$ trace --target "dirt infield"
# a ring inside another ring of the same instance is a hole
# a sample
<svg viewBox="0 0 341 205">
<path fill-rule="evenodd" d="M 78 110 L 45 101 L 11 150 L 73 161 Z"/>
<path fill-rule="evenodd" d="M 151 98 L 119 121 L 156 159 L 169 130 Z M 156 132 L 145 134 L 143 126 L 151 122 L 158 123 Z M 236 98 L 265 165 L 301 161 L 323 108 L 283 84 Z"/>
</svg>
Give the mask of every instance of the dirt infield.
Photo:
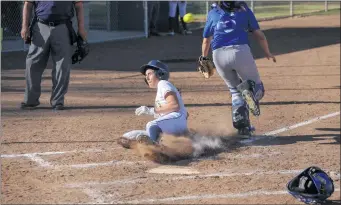
<svg viewBox="0 0 341 205">
<path fill-rule="evenodd" d="M 117 145 L 116 140 L 126 131 L 143 129 L 150 118 L 134 116 L 134 109 L 141 105 L 153 105 L 155 92 L 147 88 L 138 72 L 138 67 L 152 59 L 160 59 L 168 63 L 172 71 L 171 80 L 182 92 L 182 96 L 190 114 L 189 127 L 195 130 L 211 130 L 231 136 L 233 132 L 230 116 L 230 97 L 224 82 L 215 74 L 210 80 L 205 80 L 195 71 L 196 61 L 201 51 L 201 31 L 195 31 L 192 36 L 161 37 L 114 42 L 91 45 L 91 55 L 83 62 L 72 70 L 70 87 L 65 102 L 68 109 L 61 111 L 52 111 L 49 105 L 51 87 L 50 68 L 45 71 L 42 86 L 41 104 L 37 110 L 23 111 L 18 108 L 23 98 L 25 85 L 24 70 L 25 52 L 2 54 L 1 95 L 2 138 L 1 151 L 2 204 L 123 203 L 210 204 L 214 203 L 233 204 L 300 204 L 284 190 L 287 182 L 306 167 L 316 165 L 330 173 L 335 182 L 336 190 L 330 199 L 336 204 L 340 203 L 340 21 L 340 15 L 331 15 L 275 20 L 261 23 L 277 59 L 276 65 L 264 58 L 258 47 L 253 41 L 251 45 L 266 91 L 261 103 L 262 115 L 257 118 L 252 117 L 253 124 L 256 128 L 256 137 L 251 140 L 237 141 L 232 148 L 208 157 L 181 161 L 168 165 L 166 169 L 185 168 L 193 173 L 179 175 L 149 173 L 151 169 L 165 166 L 145 159 L 132 150 L 125 149 Z"/>
</svg>

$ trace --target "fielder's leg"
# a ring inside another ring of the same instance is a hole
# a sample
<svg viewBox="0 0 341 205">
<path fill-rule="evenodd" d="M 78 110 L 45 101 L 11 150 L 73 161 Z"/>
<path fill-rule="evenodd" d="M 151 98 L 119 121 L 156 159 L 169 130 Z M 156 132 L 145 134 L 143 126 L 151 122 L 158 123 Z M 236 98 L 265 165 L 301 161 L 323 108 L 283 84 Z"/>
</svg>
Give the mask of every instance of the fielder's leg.
<svg viewBox="0 0 341 205">
<path fill-rule="evenodd" d="M 248 80 L 244 81 L 240 84 L 237 87 L 238 91 L 242 94 L 243 98 L 246 102 L 250 110 L 253 115 L 258 116 L 260 115 L 259 101 L 255 99 L 254 93 L 255 83 L 255 82 L 251 80 Z"/>
<path fill-rule="evenodd" d="M 259 100 L 264 96 L 264 87 L 262 82 L 257 84 L 254 81 L 250 80 L 246 80 L 237 86 L 238 91 L 242 94 L 243 98 L 246 102 L 251 112 L 254 116 L 259 116 L 260 114 Z"/>
</svg>

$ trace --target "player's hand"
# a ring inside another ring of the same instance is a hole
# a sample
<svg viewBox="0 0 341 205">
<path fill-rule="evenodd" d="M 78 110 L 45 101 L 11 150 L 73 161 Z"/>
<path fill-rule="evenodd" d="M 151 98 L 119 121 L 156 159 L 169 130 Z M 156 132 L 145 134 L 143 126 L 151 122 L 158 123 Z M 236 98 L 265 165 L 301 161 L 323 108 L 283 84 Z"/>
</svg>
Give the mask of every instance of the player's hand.
<svg viewBox="0 0 341 205">
<path fill-rule="evenodd" d="M 27 41 L 27 39 L 29 36 L 29 30 L 28 26 L 23 26 L 21 30 L 21 36 L 24 41 Z"/>
<path fill-rule="evenodd" d="M 84 28 L 79 28 L 78 30 L 78 34 L 81 36 L 84 41 L 87 41 L 87 34 Z"/>
<path fill-rule="evenodd" d="M 140 107 L 135 110 L 135 114 L 138 116 L 145 114 L 146 115 L 155 115 L 155 113 L 154 108 L 150 108 L 146 106 L 142 106 Z"/>
<path fill-rule="evenodd" d="M 267 53 L 266 56 L 268 60 L 270 59 L 274 60 L 272 61 L 276 63 L 276 59 L 275 56 L 270 53 Z"/>
</svg>

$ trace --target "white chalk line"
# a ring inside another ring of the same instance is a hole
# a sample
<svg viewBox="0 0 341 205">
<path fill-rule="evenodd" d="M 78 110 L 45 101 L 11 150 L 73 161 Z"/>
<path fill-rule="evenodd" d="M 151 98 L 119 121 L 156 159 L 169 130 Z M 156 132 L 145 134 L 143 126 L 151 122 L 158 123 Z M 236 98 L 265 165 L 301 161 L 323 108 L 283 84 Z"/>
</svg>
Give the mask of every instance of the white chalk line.
<svg viewBox="0 0 341 205">
<path fill-rule="evenodd" d="M 227 177 L 240 176 L 261 175 L 265 175 L 282 174 L 286 175 L 287 174 L 297 174 L 303 171 L 304 170 L 285 170 L 273 171 L 255 170 L 257 171 L 247 172 L 219 172 L 217 173 L 199 174 L 187 176 L 169 177 L 164 177 L 140 178 L 142 177 L 130 178 L 121 180 L 117 180 L 106 182 L 91 182 L 77 183 L 67 184 L 66 186 L 70 188 L 82 187 L 89 186 L 104 186 L 115 185 L 134 184 L 140 182 L 144 182 L 148 180 L 153 180 L 157 181 L 162 180 L 170 180 L 174 181 L 181 180 L 187 180 L 201 178 L 201 179 L 208 178 L 220 177 L 222 178 Z"/>
<path fill-rule="evenodd" d="M 241 193 L 221 194 L 212 194 L 190 195 L 177 197 L 173 197 L 154 199 L 140 199 L 129 201 L 115 201 L 115 203 L 126 204 L 148 203 L 160 202 L 175 201 L 193 200 L 208 199 L 214 199 L 235 198 L 242 198 L 251 196 L 255 196 L 262 195 L 262 196 L 267 195 L 281 195 L 288 194 L 288 192 L 283 190 L 281 191 L 275 191 L 259 190 L 257 191 L 253 191 Z M 335 192 L 339 192 L 340 190 L 339 188 L 334 190 Z"/>
<path fill-rule="evenodd" d="M 86 150 L 75 150 L 67 151 L 49 152 L 41 152 L 33 153 L 15 154 L 5 154 L 1 155 L 1 158 L 12 158 L 23 157 L 27 157 L 31 155 L 59 155 L 71 153 L 86 152 L 91 152 L 89 153 L 96 152 L 103 152 L 103 150 L 99 149 L 88 149 Z"/>
<path fill-rule="evenodd" d="M 340 115 L 340 112 L 336 112 L 329 114 L 319 117 L 314 118 L 297 124 L 286 127 L 280 129 L 265 133 L 264 135 L 266 136 L 270 136 L 274 135 L 290 130 L 295 129 L 295 128 L 310 124 L 315 122 L 318 121 L 329 118 L 339 115 Z"/>
<path fill-rule="evenodd" d="M 318 117 L 308 120 L 289 126 L 272 131 L 264 133 L 263 136 L 269 136 L 270 138 L 275 137 L 274 135 L 297 128 L 306 125 L 311 124 L 318 121 L 333 117 L 340 115 L 340 112 L 335 112 L 322 116 Z M 255 141 L 262 139 L 264 139 L 264 137 L 260 136 L 261 137 L 256 136 L 249 139 L 241 140 L 240 142 L 245 144 L 249 144 Z"/>
<path fill-rule="evenodd" d="M 337 112 L 333 113 L 318 117 L 290 126 L 286 127 L 280 129 L 265 133 L 262 135 L 269 136 L 274 135 L 290 130 L 306 125 L 310 124 L 317 121 L 340 115 L 340 112 Z M 168 201 L 181 200 L 185 200 L 189 197 L 190 198 L 201 199 L 202 195 L 198 196 L 192 196 L 176 197 L 161 199 L 156 199 L 136 200 L 124 202 L 125 203 L 136 203 L 157 202 Z M 258 193 L 259 194 L 259 192 L 251 192 L 242 194 L 218 195 L 210 195 L 206 197 L 213 198 L 222 198 L 229 198 L 239 196 L 245 197 L 246 196 L 250 196 L 250 194 L 254 195 L 254 193 Z M 250 143 L 257 140 L 262 139 L 262 137 L 256 137 L 254 138 L 249 140 L 245 140 L 239 141 L 242 143 Z M 130 179 L 126 180 L 120 180 L 119 184 L 120 183 L 135 183 L 136 179 Z M 260 194 L 265 195 L 268 193 L 283 194 L 288 192 L 283 191 L 277 192 L 270 192 L 264 191 L 260 193 Z M 184 176 L 190 178 L 194 176 Z M 122 203 L 120 202 L 114 201 L 116 202 L 114 203 Z M 114 183 L 116 182 L 111 182 Z"/>
<path fill-rule="evenodd" d="M 93 189 L 87 188 L 85 188 L 84 190 L 83 188 L 83 192 L 87 194 L 87 195 L 91 197 L 92 204 L 93 203 L 101 204 L 105 203 L 106 199 L 105 198 L 107 197 L 103 197 L 102 193 L 99 191 Z"/>
<path fill-rule="evenodd" d="M 46 161 L 40 157 L 34 154 L 27 154 L 26 157 L 27 157 L 31 160 L 35 162 L 42 167 L 49 167 L 52 165 L 47 161 Z"/>
</svg>

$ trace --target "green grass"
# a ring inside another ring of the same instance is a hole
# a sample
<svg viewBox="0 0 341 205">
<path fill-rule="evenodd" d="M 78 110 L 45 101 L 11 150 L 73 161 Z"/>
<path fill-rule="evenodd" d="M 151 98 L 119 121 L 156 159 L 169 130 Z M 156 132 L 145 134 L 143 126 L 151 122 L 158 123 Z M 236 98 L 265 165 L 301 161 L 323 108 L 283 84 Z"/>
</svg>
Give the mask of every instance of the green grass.
<svg viewBox="0 0 341 205">
<path fill-rule="evenodd" d="M 268 5 L 255 6 L 254 12 L 257 19 L 259 18 L 263 18 L 281 16 L 285 16 L 290 15 L 290 5 L 288 4 L 286 5 L 272 5 L 266 6 Z M 294 2 L 293 9 L 293 13 L 294 15 L 301 14 L 317 12 L 322 11 L 324 12 L 324 3 L 322 2 L 303 2 L 305 3 L 298 2 Z M 329 4 L 328 6 L 328 10 L 336 9 L 340 8 L 340 4 Z"/>
<path fill-rule="evenodd" d="M 340 2 L 332 2 L 328 4 L 328 10 L 326 13 L 324 10 L 324 3 L 314 2 L 303 2 L 305 3 L 298 2 L 294 2 L 294 15 L 305 14 L 312 13 L 308 15 L 325 15 L 340 14 Z M 288 5 L 255 5 L 255 7 L 254 12 L 257 19 L 274 17 L 285 16 L 289 16 L 290 14 L 290 6 L 288 2 Z M 200 22 L 204 22 L 206 19 L 206 14 L 194 14 L 194 17 L 195 21 Z"/>
</svg>

